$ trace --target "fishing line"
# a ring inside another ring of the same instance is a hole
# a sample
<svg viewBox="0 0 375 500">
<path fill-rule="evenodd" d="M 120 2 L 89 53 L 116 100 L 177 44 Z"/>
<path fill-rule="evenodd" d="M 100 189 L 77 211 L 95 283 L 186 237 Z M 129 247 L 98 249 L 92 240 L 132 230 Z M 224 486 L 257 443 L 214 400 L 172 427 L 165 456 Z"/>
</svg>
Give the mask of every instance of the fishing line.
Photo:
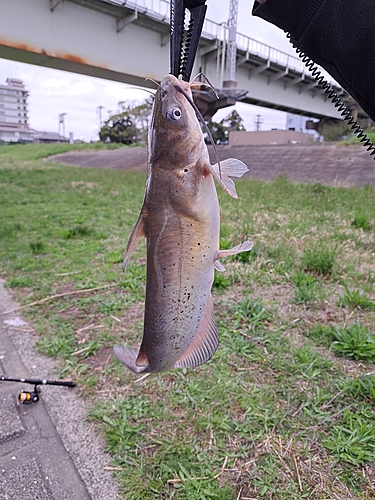
<svg viewBox="0 0 375 500">
<path fill-rule="evenodd" d="M 204 73 L 201 72 L 197 74 L 189 84 L 191 88 L 193 86 L 205 85 L 205 86 L 210 88 L 214 93 L 217 99 L 219 99 L 219 95 L 217 94 L 216 90 L 208 78 Z M 201 82 L 195 83 L 196 80 L 201 76 L 206 80 L 206 84 L 205 82 Z"/>
<path fill-rule="evenodd" d="M 219 157 L 218 152 L 211 133 L 202 115 L 197 107 L 193 101 L 182 87 L 175 85 L 176 90 L 182 93 L 188 101 L 195 111 L 204 128 L 207 133 L 214 150 L 215 155 L 219 170 L 220 176 L 221 179 L 221 169 Z"/>
<path fill-rule="evenodd" d="M 159 83 L 153 79 L 149 77 L 148 77 L 144 79 L 146 80 L 144 81 L 152 81 L 157 87 L 161 87 Z"/>
<path fill-rule="evenodd" d="M 344 103 L 338 96 L 332 87 L 325 78 L 314 61 L 299 48 L 295 45 L 291 39 L 291 34 L 287 33 L 287 38 L 295 50 L 298 56 L 305 65 L 317 82 L 317 83 L 331 101 L 334 106 L 341 115 L 348 123 L 354 135 L 356 135 L 362 145 L 366 148 L 375 161 L 375 146 L 354 118 L 350 111 Z"/>
</svg>

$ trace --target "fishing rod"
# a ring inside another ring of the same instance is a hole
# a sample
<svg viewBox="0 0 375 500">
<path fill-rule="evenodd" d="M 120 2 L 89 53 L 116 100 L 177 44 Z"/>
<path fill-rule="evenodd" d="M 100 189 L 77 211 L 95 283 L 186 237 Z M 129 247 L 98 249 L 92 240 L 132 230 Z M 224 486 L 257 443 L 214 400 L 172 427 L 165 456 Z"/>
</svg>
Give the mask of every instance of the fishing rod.
<svg viewBox="0 0 375 500">
<path fill-rule="evenodd" d="M 34 391 L 26 391 L 22 390 L 18 396 L 18 402 L 21 404 L 28 404 L 35 403 L 39 401 L 39 397 L 40 391 L 39 385 L 50 385 L 70 387 L 75 387 L 77 383 L 70 381 L 65 381 L 40 379 L 27 379 L 23 378 L 19 379 L 13 378 L 8 378 L 1 375 L 0 381 L 11 382 L 25 383 L 29 384 L 34 385 Z"/>
</svg>

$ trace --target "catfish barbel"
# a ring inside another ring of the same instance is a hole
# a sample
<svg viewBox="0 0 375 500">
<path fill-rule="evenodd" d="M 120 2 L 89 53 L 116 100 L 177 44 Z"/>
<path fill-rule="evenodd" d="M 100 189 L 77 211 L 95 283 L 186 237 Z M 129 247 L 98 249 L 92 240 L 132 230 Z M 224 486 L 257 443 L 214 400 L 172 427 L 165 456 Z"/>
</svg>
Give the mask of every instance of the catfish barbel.
<svg viewBox="0 0 375 500">
<path fill-rule="evenodd" d="M 249 240 L 229 250 L 219 250 L 220 212 L 214 178 L 231 197 L 237 198 L 235 186 L 229 176 L 240 177 L 248 170 L 245 164 L 235 159 L 228 159 L 214 165 L 210 164 L 208 152 L 196 113 L 197 109 L 193 102 L 190 84 L 167 74 L 156 91 L 149 134 L 148 171 L 144 201 L 140 214 L 126 247 L 123 266 L 124 270 L 140 237 L 147 237 L 147 272 L 143 338 L 139 351 L 122 346 L 114 346 L 114 355 L 134 373 L 147 372 L 161 372 L 172 368 L 195 367 L 204 363 L 212 357 L 218 346 L 218 333 L 214 317 L 211 290 L 214 278 L 214 268 L 220 271 L 226 270 L 217 259 L 251 250 L 253 244 Z"/>
</svg>

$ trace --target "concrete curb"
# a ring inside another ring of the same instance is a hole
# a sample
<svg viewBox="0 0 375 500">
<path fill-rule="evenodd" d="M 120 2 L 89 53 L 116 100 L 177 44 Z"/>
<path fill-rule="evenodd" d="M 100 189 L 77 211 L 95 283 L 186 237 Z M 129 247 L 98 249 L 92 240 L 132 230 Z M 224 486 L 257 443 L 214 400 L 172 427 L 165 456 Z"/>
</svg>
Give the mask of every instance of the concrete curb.
<svg viewBox="0 0 375 500">
<path fill-rule="evenodd" d="M 105 452 L 105 441 L 87 420 L 87 409 L 85 403 L 76 390 L 62 387 L 43 386 L 40 402 L 29 405 L 18 405 L 16 401 L 20 390 L 33 390 L 32 385 L 0 382 L 0 500 L 113 500 L 121 498 L 117 482 L 105 468 L 112 459 Z M 56 379 L 56 361 L 41 354 L 34 347 L 37 338 L 31 327 L 16 313 L 0 316 L 0 376 L 20 378 Z M 4 281 L 0 280 L 0 313 L 16 308 L 16 304 L 8 290 L 4 289 Z"/>
</svg>

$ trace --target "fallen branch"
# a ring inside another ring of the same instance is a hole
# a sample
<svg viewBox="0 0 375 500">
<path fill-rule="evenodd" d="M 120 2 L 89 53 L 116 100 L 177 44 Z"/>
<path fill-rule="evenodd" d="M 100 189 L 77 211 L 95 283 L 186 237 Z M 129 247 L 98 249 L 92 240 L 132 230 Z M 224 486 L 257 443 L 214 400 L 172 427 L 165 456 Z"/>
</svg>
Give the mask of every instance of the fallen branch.
<svg viewBox="0 0 375 500">
<path fill-rule="evenodd" d="M 291 455 L 295 470 L 297 478 L 298 485 L 300 492 L 303 492 L 303 488 L 301 479 L 297 462 L 295 455 L 292 452 Z"/>
<path fill-rule="evenodd" d="M 115 284 L 111 284 L 93 288 L 88 289 L 76 290 L 70 292 L 53 295 L 45 298 L 13 309 L 0 313 L 0 316 L 5 315 L 25 309 L 33 306 L 42 304 L 51 300 L 73 295 L 91 292 L 107 288 L 118 286 L 116 282 Z"/>
<path fill-rule="evenodd" d="M 90 349 L 91 346 L 88 346 L 88 347 L 81 349 L 72 353 L 72 355 L 78 355 Z"/>
<path fill-rule="evenodd" d="M 181 478 L 176 478 L 167 480 L 167 484 L 172 484 L 179 483 L 191 480 L 200 480 L 217 479 L 225 470 L 228 459 L 227 455 L 224 460 L 224 462 L 219 472 L 215 475 L 213 477 L 209 476 L 196 477 L 192 478 L 193 477 Z"/>
<path fill-rule="evenodd" d="M 200 477 L 200 476 L 198 477 L 179 478 L 173 479 L 169 479 L 167 480 L 167 484 L 172 484 L 179 483 L 191 480 L 204 480 L 211 479 L 211 477 L 210 476 L 206 476 Z"/>
</svg>

